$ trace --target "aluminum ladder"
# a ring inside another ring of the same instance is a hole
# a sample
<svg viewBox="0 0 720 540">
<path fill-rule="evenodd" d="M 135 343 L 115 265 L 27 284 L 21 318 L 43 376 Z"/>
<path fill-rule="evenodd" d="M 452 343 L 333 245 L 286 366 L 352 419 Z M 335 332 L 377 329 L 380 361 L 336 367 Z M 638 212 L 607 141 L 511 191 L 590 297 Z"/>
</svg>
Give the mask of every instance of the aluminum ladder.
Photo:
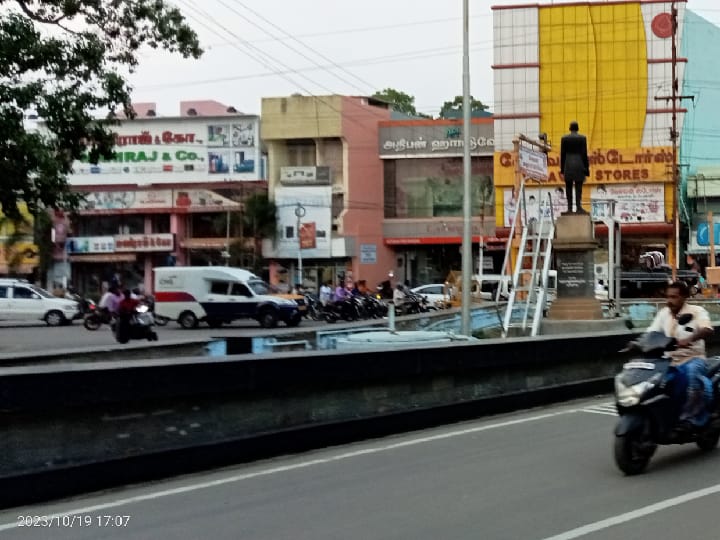
<svg viewBox="0 0 720 540">
<path fill-rule="evenodd" d="M 552 244 L 555 232 L 555 218 L 553 214 L 552 199 L 549 193 L 540 202 L 538 209 L 538 216 L 528 216 L 524 189 L 521 187 L 519 200 L 523 203 L 525 217 L 516 215 L 511 232 L 513 236 L 516 223 L 522 223 L 522 231 L 515 266 L 512 275 L 512 287 L 503 319 L 502 330 L 503 337 L 507 337 L 512 328 L 520 328 L 520 334 L 535 336 L 539 334 L 540 324 L 547 308 L 547 287 L 552 255 Z M 514 239 L 511 235 L 508 248 Z"/>
</svg>

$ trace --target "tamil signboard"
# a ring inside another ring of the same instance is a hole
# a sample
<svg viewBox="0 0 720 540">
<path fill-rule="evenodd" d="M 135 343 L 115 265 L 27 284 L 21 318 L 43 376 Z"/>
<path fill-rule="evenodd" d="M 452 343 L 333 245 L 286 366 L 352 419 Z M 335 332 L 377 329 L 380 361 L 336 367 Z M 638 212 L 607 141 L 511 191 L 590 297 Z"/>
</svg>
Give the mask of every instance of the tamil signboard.
<svg viewBox="0 0 720 540">
<path fill-rule="evenodd" d="M 462 122 L 445 120 L 425 121 L 413 121 L 381 122 L 379 130 L 379 156 L 383 159 L 391 159 L 429 157 L 462 157 L 464 153 L 464 139 Z M 482 156 L 491 156 L 494 152 L 494 135 L 492 121 L 475 122 L 471 123 L 470 146 L 471 155 Z"/>
<path fill-rule="evenodd" d="M 70 185 L 125 184 L 151 184 L 215 181 L 237 181 L 261 179 L 260 164 L 261 155 L 259 143 L 259 118 L 255 116 L 239 116 L 208 118 L 146 118 L 127 121 L 115 127 L 115 141 L 114 156 L 110 159 L 102 159 L 96 164 L 89 163 L 87 156 L 73 164 L 73 173 L 68 178 Z"/>
<path fill-rule="evenodd" d="M 324 166 L 303 166 L 291 167 L 281 167 L 280 174 L 280 182 L 284 185 L 331 185 L 331 180 L 330 167 Z"/>
<path fill-rule="evenodd" d="M 546 153 L 521 146 L 519 150 L 519 167 L 522 174 L 527 178 L 534 179 L 540 181 L 546 181 L 548 176 L 548 161 Z"/>
<path fill-rule="evenodd" d="M 377 264 L 377 244 L 360 244 L 360 264 Z"/>
</svg>

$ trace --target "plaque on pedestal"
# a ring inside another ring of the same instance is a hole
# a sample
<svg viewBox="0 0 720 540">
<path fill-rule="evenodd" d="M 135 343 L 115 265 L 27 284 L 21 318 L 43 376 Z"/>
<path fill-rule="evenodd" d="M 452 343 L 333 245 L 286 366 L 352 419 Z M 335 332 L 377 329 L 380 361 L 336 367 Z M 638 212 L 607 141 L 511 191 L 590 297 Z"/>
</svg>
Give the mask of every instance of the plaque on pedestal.
<svg viewBox="0 0 720 540">
<path fill-rule="evenodd" d="M 553 244 L 555 255 L 557 274 L 557 298 L 552 304 L 548 314 L 548 319 L 573 320 L 592 320 L 603 319 L 602 307 L 594 295 L 594 251 L 597 247 L 592 220 L 588 214 L 571 214 L 558 217 L 555 230 L 556 234 Z"/>
</svg>

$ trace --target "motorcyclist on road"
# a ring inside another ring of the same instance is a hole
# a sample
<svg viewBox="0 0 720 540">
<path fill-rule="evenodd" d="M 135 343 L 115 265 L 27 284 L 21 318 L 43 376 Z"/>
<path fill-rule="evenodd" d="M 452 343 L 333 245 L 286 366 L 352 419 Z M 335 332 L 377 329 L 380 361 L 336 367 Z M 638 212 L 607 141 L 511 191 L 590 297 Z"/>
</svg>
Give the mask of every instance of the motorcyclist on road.
<svg viewBox="0 0 720 540">
<path fill-rule="evenodd" d="M 667 336 L 677 339 L 677 348 L 666 353 L 672 361 L 666 382 L 673 380 L 674 398 L 683 404 L 676 431 L 687 431 L 704 425 L 708 419 L 708 411 L 712 395 L 712 389 L 707 374 L 705 339 L 714 333 L 707 310 L 700 306 L 688 304 L 689 288 L 685 282 L 675 281 L 666 289 L 667 306 L 659 310 L 646 332 L 662 332 Z M 691 314 L 692 318 L 689 323 L 682 325 L 677 320 L 684 314 Z"/>
</svg>

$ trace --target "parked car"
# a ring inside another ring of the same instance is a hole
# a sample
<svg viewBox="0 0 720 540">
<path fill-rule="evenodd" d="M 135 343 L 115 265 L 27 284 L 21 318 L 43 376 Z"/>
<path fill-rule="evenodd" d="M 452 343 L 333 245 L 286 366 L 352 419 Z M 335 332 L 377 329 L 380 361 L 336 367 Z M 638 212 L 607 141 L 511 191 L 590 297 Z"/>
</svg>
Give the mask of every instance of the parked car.
<svg viewBox="0 0 720 540">
<path fill-rule="evenodd" d="M 441 283 L 437 283 L 433 284 L 427 284 L 412 288 L 411 292 L 418 294 L 426 298 L 428 305 L 435 306 L 439 303 L 442 304 L 450 300 L 447 289 L 445 284 Z"/>
<path fill-rule="evenodd" d="M 0 279 L 0 320 L 9 321 L 25 321 L 44 320 L 48 326 L 57 326 L 68 324 L 80 315 L 80 306 L 78 302 L 70 299 L 56 297 L 47 291 L 24 280 L 16 279 Z"/>
<path fill-rule="evenodd" d="M 290 292 L 284 292 L 280 291 L 277 287 L 270 285 L 269 288 L 269 295 L 275 296 L 293 301 L 297 304 L 298 312 L 303 316 L 307 316 L 308 308 L 306 298 L 304 294 L 298 294 Z"/>
</svg>

